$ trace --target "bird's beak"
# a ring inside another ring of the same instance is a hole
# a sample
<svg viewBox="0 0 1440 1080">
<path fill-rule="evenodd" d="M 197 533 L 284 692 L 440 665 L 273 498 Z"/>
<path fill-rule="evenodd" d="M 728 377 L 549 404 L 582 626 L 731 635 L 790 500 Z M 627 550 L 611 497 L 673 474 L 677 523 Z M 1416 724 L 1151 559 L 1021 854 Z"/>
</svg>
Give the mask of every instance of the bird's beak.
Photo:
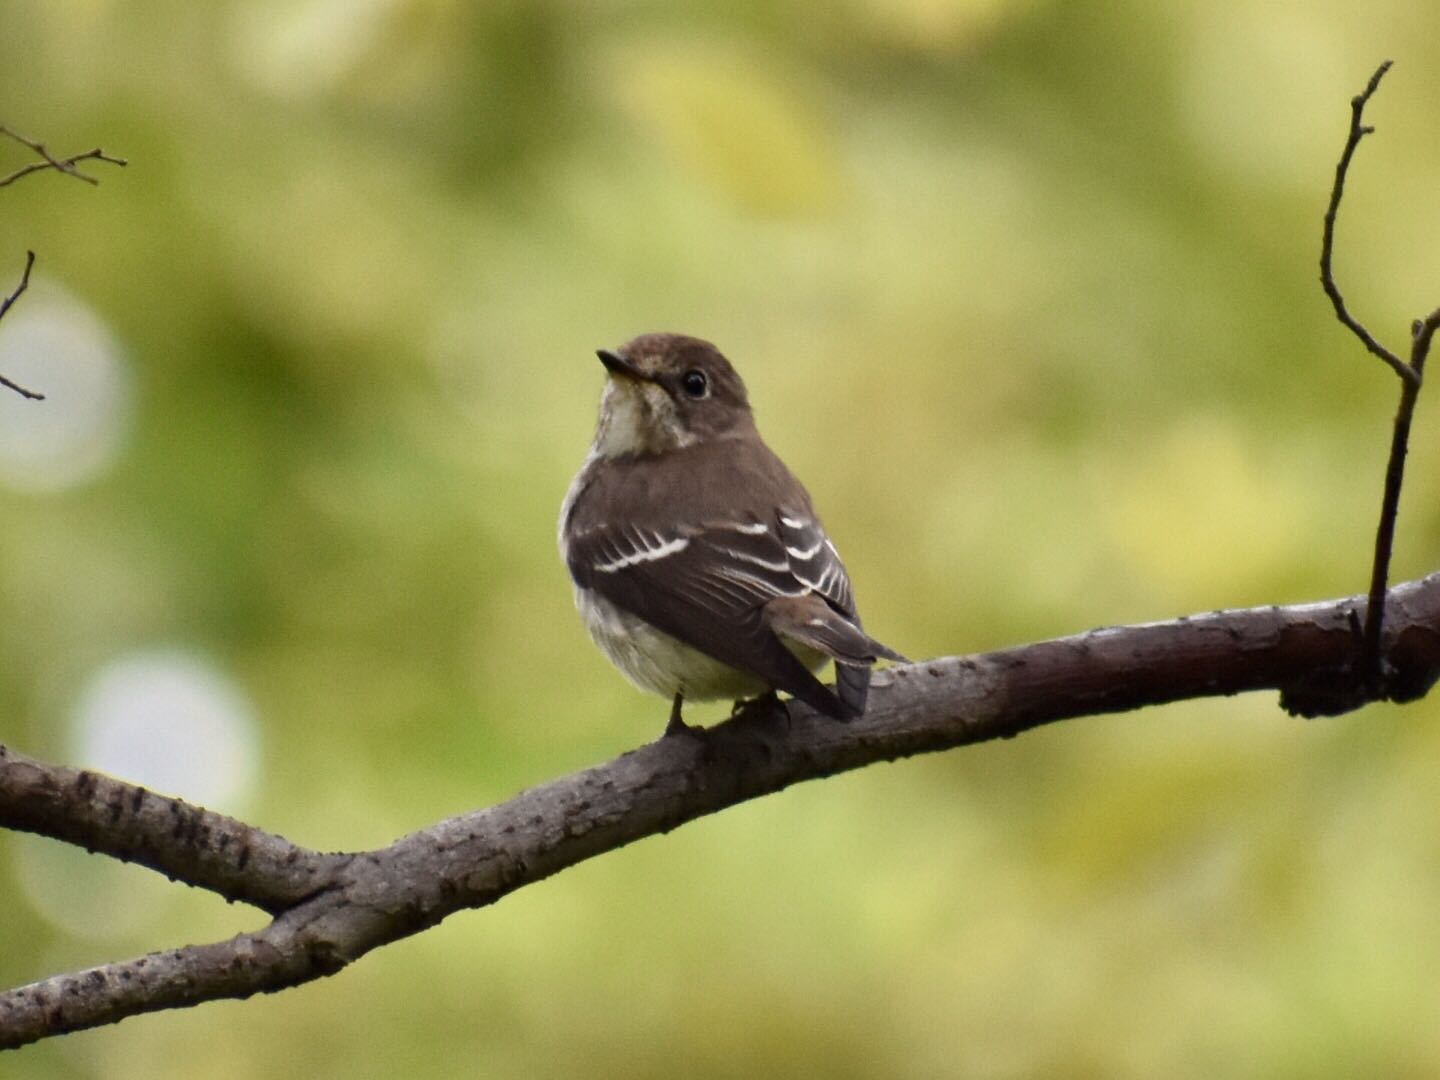
<svg viewBox="0 0 1440 1080">
<path fill-rule="evenodd" d="M 639 381 L 653 381 L 640 371 L 621 355 L 616 352 L 605 349 L 598 349 L 596 354 L 602 363 L 612 375 L 625 377 Z"/>
</svg>

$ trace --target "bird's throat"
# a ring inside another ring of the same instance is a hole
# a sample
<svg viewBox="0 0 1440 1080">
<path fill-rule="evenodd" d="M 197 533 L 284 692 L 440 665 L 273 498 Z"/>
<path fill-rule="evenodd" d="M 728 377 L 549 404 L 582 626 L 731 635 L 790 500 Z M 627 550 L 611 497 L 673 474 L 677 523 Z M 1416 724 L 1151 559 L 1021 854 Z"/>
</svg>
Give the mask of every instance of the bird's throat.
<svg viewBox="0 0 1440 1080">
<path fill-rule="evenodd" d="M 613 377 L 607 384 L 602 399 L 593 452 L 603 458 L 664 453 L 691 445 L 696 439 L 684 428 L 673 402 L 663 388 L 655 384 Z"/>
</svg>

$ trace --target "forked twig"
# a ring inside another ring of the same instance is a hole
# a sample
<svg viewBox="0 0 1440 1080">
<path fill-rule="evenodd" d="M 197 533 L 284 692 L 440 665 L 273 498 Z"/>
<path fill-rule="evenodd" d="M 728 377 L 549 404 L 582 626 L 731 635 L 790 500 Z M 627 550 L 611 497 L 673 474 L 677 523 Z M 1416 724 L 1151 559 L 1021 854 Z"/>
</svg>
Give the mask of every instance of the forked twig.
<svg viewBox="0 0 1440 1080">
<path fill-rule="evenodd" d="M 1402 381 L 1401 396 L 1395 419 L 1377 532 L 1365 621 L 1360 639 L 1359 675 L 1365 696 L 1371 700 L 1387 696 L 1387 670 L 1381 653 L 1388 575 L 1411 424 L 1432 339 L 1440 323 L 1440 308 L 1412 324 L 1409 362 L 1405 361 L 1377 340 L 1349 311 L 1333 275 L 1332 263 L 1335 223 L 1350 163 L 1361 140 L 1375 129 L 1363 123 L 1363 111 L 1393 62 L 1387 60 L 1378 67 L 1361 93 L 1352 99 L 1350 128 L 1336 171 L 1324 222 L 1320 263 L 1322 287 L 1332 302 L 1338 319 L 1373 353 L 1393 369 Z"/>
<path fill-rule="evenodd" d="M 98 185 L 99 179 L 81 172 L 76 166 L 79 162 L 93 160 L 123 167 L 128 164 L 127 160 L 110 155 L 98 148 L 63 159 L 57 158 L 41 143 L 0 124 L 0 135 L 24 146 L 40 156 L 42 160 L 30 163 L 0 178 L 0 188 L 5 187 L 28 175 L 42 170 L 53 169 L 92 185 Z M 4 316 L 28 286 L 31 269 L 35 260 L 34 251 L 27 253 L 26 266 L 19 285 L 0 303 L 0 319 Z M 43 400 L 45 395 L 27 389 L 0 373 L 0 384 L 30 400 Z"/>
<path fill-rule="evenodd" d="M 43 144 L 22 135 L 5 126 L 0 124 L 0 135 L 20 143 L 39 155 L 43 160 L 25 165 L 0 179 L 0 187 L 5 187 L 31 173 L 47 169 L 53 169 L 92 185 L 98 185 L 99 179 L 83 173 L 76 167 L 80 161 L 94 160 L 123 167 L 129 164 L 127 160 L 107 154 L 98 147 L 89 151 L 63 159 L 55 158 Z"/>
</svg>

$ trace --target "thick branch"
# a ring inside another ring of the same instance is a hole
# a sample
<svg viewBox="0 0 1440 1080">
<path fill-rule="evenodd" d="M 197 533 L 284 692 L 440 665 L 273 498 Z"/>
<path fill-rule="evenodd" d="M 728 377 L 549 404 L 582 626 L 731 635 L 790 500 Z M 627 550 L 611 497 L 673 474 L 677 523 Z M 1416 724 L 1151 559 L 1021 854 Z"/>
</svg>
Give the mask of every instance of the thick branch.
<svg viewBox="0 0 1440 1080">
<path fill-rule="evenodd" d="M 1185 699 L 1277 688 L 1287 690 L 1353 656 L 1352 616 L 1367 603 L 1359 597 L 1308 605 L 1219 612 L 1162 623 L 1107 629 L 982 655 L 908 665 L 877 679 L 867 715 L 852 724 L 835 723 L 794 702 L 789 725 L 757 712 L 720 725 L 701 737 L 664 738 L 605 764 L 524 792 L 504 804 L 441 822 L 382 849 L 326 864 L 319 891 L 281 912 L 267 928 L 220 943 L 178 949 L 49 979 L 0 995 L 0 1047 L 14 1047 L 57 1033 L 108 1024 L 134 1014 L 275 990 L 333 973 L 377 946 L 421 931 L 460 909 L 478 907 L 590 857 L 796 783 L 906 756 L 1008 737 L 1054 721 Z M 1440 573 L 1397 588 L 1389 596 L 1385 652 L 1396 677 L 1387 684 L 1394 700 L 1424 695 L 1440 674 Z M 66 796 L 53 797 L 54 813 L 82 819 L 89 842 L 113 851 L 94 815 L 112 803 L 86 795 L 75 810 L 77 773 Z M 165 872 L 211 889 L 231 871 L 189 876 L 186 858 L 164 857 Z M 214 817 L 208 836 L 247 827 Z M 122 804 L 138 789 L 111 780 Z M 157 821 L 147 835 L 167 847 Z M 0 785 L 0 803 L 8 803 L 10 787 Z M 200 835 L 168 845 L 186 848 Z M 319 858 L 303 852 L 296 864 Z"/>
<path fill-rule="evenodd" d="M 44 764 L 0 745 L 0 827 L 33 832 L 154 869 L 168 877 L 213 891 L 229 900 L 246 902 L 276 913 L 309 896 L 334 879 L 346 856 L 318 854 L 228 817 L 93 772 Z"/>
</svg>

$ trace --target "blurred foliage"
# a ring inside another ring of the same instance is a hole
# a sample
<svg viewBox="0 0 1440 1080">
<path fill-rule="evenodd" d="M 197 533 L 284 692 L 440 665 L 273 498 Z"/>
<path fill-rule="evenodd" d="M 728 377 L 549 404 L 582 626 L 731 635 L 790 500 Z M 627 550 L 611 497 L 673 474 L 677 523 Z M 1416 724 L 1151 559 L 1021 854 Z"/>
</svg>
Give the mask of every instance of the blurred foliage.
<svg viewBox="0 0 1440 1080">
<path fill-rule="evenodd" d="M 245 693 L 259 717 L 260 781 L 225 809 L 318 848 L 368 846 L 606 757 L 659 733 L 666 707 L 629 689 L 585 640 L 553 542 L 557 505 L 589 439 L 601 376 L 590 352 L 651 329 L 715 339 L 744 372 L 766 436 L 808 483 L 849 563 L 870 628 L 911 656 L 952 653 L 1200 609 L 1327 597 L 1363 589 L 1396 380 L 1336 327 L 1314 278 L 1320 216 L 1353 94 L 1382 57 L 1395 57 L 1341 220 L 1338 263 L 1354 308 L 1391 342 L 1440 298 L 1439 8 L 1422 0 L 1216 5 L 987 0 L 696 3 L 410 0 L 9 0 L 0 37 L 0 119 L 65 151 L 101 145 L 133 162 L 96 189 L 38 175 L 0 194 L 0 267 L 39 251 L 35 296 L 61 289 L 101 317 L 122 346 L 133 398 L 122 452 L 88 484 L 47 494 L 0 491 L 0 741 L 73 761 L 76 699 L 97 665 L 141 647 L 201 653 Z M 610 855 L 372 956 L 338 978 L 272 997 L 152 1017 L 30 1048 L 0 1067 L 33 1077 L 677 1076 L 1433 1076 L 1440 1069 L 1438 704 L 1301 724 L 1263 695 L 1065 724 L 1018 740 L 811 784 Z M 5 983 L 256 925 L 257 915 L 27 838 L 0 837 L 0 975 Z M 1423 399 L 1396 561 L 1401 578 L 1440 566 L 1440 422 Z"/>
</svg>

